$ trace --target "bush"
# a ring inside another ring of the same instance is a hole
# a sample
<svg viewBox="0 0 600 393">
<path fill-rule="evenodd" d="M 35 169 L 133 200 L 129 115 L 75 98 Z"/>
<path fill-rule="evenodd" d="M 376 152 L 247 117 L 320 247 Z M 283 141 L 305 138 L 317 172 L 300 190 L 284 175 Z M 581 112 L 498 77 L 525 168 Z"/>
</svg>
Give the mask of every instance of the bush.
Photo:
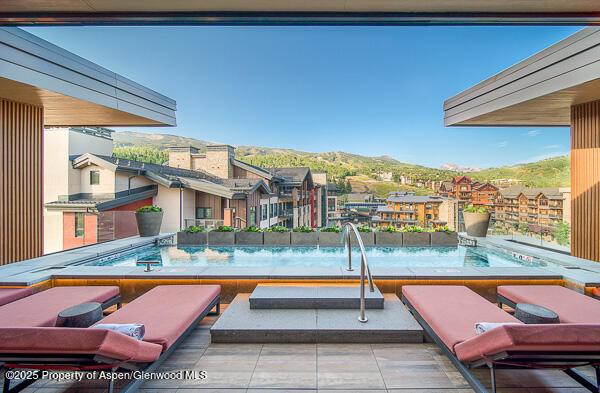
<svg viewBox="0 0 600 393">
<path fill-rule="evenodd" d="M 471 204 L 466 207 L 465 207 L 463 211 L 469 213 L 475 213 L 484 214 L 488 213 L 488 211 L 486 207 L 482 206 L 475 206 Z"/>
<path fill-rule="evenodd" d="M 373 232 L 373 229 L 371 227 L 364 225 L 362 226 L 360 226 L 357 228 L 359 232 L 365 233 L 369 233 Z"/>
<path fill-rule="evenodd" d="M 400 232 L 400 230 L 394 226 L 387 226 L 382 228 L 381 232 L 394 233 Z"/>
<path fill-rule="evenodd" d="M 320 232 L 331 233 L 340 233 L 341 231 L 342 230 L 338 227 L 325 227 L 320 229 Z"/>
<path fill-rule="evenodd" d="M 557 225 L 554 231 L 554 237 L 556 241 L 559 245 L 566 246 L 570 245 L 570 227 L 568 223 L 564 221 L 560 221 Z"/>
<path fill-rule="evenodd" d="M 273 232 L 280 233 L 289 232 L 289 230 L 287 227 L 278 225 L 274 225 L 276 226 L 271 227 L 266 230 L 266 232 Z"/>
<path fill-rule="evenodd" d="M 216 232 L 233 232 L 236 230 L 233 227 L 229 226 L 220 226 L 213 230 Z"/>
<path fill-rule="evenodd" d="M 137 212 L 141 213 L 154 212 L 162 212 L 162 208 L 158 207 L 160 206 L 150 205 L 146 205 L 148 206 L 143 206 L 137 209 Z"/>
<path fill-rule="evenodd" d="M 403 228 L 402 229 L 403 232 L 410 232 L 419 233 L 424 232 L 424 229 L 421 227 L 417 225 L 409 225 L 411 226 L 406 226 Z"/>
<path fill-rule="evenodd" d="M 529 232 L 529 228 L 528 224 L 524 223 L 519 223 L 517 230 L 518 232 L 522 234 L 526 234 Z"/>
<path fill-rule="evenodd" d="M 254 225 L 248 227 L 243 231 L 248 232 L 252 232 L 256 233 L 257 232 L 261 232 L 261 229 Z"/>
<path fill-rule="evenodd" d="M 293 232 L 308 233 L 315 231 L 310 227 L 306 226 L 301 226 L 293 229 Z"/>
<path fill-rule="evenodd" d="M 205 232 L 205 228 L 200 226 L 190 226 L 183 230 L 187 233 L 196 233 Z"/>
<path fill-rule="evenodd" d="M 444 225 L 442 226 L 437 226 L 434 228 L 434 232 L 441 232 L 450 233 L 453 231 L 447 226 L 449 225 Z"/>
</svg>

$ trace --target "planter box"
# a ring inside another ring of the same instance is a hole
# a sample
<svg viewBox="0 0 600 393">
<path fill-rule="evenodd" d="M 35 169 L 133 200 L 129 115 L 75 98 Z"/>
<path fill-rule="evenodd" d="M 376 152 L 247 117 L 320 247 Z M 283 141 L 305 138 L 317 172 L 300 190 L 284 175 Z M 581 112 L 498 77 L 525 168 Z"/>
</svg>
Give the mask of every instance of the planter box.
<svg viewBox="0 0 600 393">
<path fill-rule="evenodd" d="M 430 232 L 431 240 L 431 246 L 458 246 L 458 234 L 455 232 L 445 233 L 447 232 Z"/>
<path fill-rule="evenodd" d="M 246 232 L 242 231 L 235 234 L 235 245 L 263 245 L 263 232 Z"/>
<path fill-rule="evenodd" d="M 146 237 L 155 236 L 159 235 L 163 216 L 163 211 L 159 212 L 136 212 L 135 214 L 139 236 L 142 237 Z"/>
<path fill-rule="evenodd" d="M 318 232 L 310 232 L 306 233 L 300 232 L 291 232 L 291 244 L 294 245 L 317 246 L 318 242 Z"/>
<path fill-rule="evenodd" d="M 468 235 L 476 237 L 486 237 L 490 219 L 490 213 L 473 213 L 463 212 L 463 214 L 466 230 Z"/>
<path fill-rule="evenodd" d="M 401 247 L 403 243 L 403 233 L 377 232 L 375 238 L 377 246 L 384 246 Z"/>
<path fill-rule="evenodd" d="M 364 246 L 374 246 L 375 244 L 375 233 L 373 232 L 361 232 L 360 235 L 363 242 Z M 355 235 L 354 232 L 351 232 L 351 244 L 354 248 L 354 246 L 358 246 L 358 243 Z"/>
<path fill-rule="evenodd" d="M 235 245 L 235 232 L 222 232 L 212 231 L 208 233 L 208 240 L 207 245 Z"/>
<path fill-rule="evenodd" d="M 177 233 L 177 245 L 189 245 L 193 246 L 198 245 L 207 245 L 207 232 L 188 233 L 183 231 Z"/>
<path fill-rule="evenodd" d="M 264 245 L 276 246 L 278 245 L 285 246 L 289 246 L 291 243 L 291 232 L 281 232 L 283 233 L 275 232 L 266 232 L 262 235 L 264 235 Z"/>
<path fill-rule="evenodd" d="M 403 235 L 403 246 L 430 246 L 431 242 L 430 237 L 430 233 L 424 232 L 404 232 Z"/>
<path fill-rule="evenodd" d="M 344 246 L 341 233 L 327 232 L 318 232 L 318 242 L 319 246 L 332 247 L 340 247 Z"/>
</svg>

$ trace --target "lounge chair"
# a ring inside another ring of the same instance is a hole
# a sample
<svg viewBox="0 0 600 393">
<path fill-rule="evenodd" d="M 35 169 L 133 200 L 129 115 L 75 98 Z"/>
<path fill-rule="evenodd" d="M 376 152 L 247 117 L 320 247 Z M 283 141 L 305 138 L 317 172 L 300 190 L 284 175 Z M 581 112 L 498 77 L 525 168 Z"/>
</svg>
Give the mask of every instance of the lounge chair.
<svg viewBox="0 0 600 393">
<path fill-rule="evenodd" d="M 0 307 L 0 327 L 40 327 L 44 326 L 48 327 L 55 326 L 57 317 L 59 312 L 65 309 L 75 305 L 87 302 L 98 302 L 102 304 L 102 308 L 105 309 L 113 305 L 120 306 L 121 299 L 119 293 L 119 288 L 115 286 L 67 286 L 63 287 L 55 287 L 4 305 Z"/>
<path fill-rule="evenodd" d="M 538 305 L 549 309 L 555 312 L 558 316 L 561 323 L 600 323 L 600 302 L 597 300 L 564 287 L 552 285 L 517 285 L 513 286 L 499 286 L 497 298 L 500 305 L 505 304 L 513 308 L 519 303 L 528 303 Z"/>
<path fill-rule="evenodd" d="M 0 288 L 0 306 L 13 302 L 20 299 L 24 298 L 33 294 L 32 288 Z"/>
<path fill-rule="evenodd" d="M 219 313 L 220 285 L 174 285 L 170 286 L 158 286 L 101 320 L 98 324 L 127 323 L 141 323 L 145 325 L 145 335 L 142 341 L 113 331 L 91 327 L 86 329 L 45 327 L 31 328 L 0 328 L 0 361 L 4 361 L 6 369 L 71 370 L 85 371 L 96 370 L 115 371 L 119 369 L 154 372 L 166 358 L 168 358 L 204 317 L 216 306 Z M 33 383 L 35 379 L 24 381 L 10 388 L 11 380 L 5 379 L 4 392 L 18 392 Z M 132 379 L 128 384 L 120 389 L 121 393 L 134 392 L 144 380 Z M 108 391 L 113 392 L 113 379 L 108 381 Z"/>
<path fill-rule="evenodd" d="M 490 371 L 492 392 L 496 392 L 496 381 L 495 370 L 499 368 L 517 368 L 524 369 L 547 368 L 559 368 L 590 391 L 598 392 L 598 384 L 600 357 L 600 324 L 572 324 L 526 325 L 469 289 L 463 286 L 403 286 L 402 291 L 402 299 L 426 332 L 435 342 L 477 393 L 489 392 L 471 370 L 482 367 L 488 367 Z M 477 322 L 510 323 L 479 335 L 476 334 L 475 326 Z M 591 364 L 597 373 L 595 382 L 573 368 Z"/>
</svg>

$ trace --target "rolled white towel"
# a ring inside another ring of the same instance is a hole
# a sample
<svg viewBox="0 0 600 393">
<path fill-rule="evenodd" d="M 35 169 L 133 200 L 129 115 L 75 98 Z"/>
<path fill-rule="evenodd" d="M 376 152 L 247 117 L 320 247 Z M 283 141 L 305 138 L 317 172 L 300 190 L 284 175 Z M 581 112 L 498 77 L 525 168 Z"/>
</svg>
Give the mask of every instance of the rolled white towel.
<svg viewBox="0 0 600 393">
<path fill-rule="evenodd" d="M 480 322 L 475 324 L 475 330 L 478 335 L 502 326 L 509 325 L 518 325 L 519 323 L 510 322 L 498 323 L 484 322 Z"/>
<path fill-rule="evenodd" d="M 129 336 L 134 338 L 138 340 L 142 340 L 145 334 L 145 326 L 142 324 L 99 324 L 93 326 L 93 328 L 104 329 L 115 331 Z"/>
</svg>

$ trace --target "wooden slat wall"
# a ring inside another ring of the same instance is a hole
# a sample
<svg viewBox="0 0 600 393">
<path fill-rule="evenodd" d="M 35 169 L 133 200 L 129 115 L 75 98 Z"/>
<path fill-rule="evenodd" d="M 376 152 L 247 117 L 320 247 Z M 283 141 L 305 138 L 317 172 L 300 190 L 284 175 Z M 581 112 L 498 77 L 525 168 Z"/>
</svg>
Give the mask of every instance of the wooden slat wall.
<svg viewBox="0 0 600 393">
<path fill-rule="evenodd" d="M 572 255 L 583 258 L 600 261 L 600 100 L 573 106 L 571 110 L 571 152 L 572 228 Z"/>
<path fill-rule="evenodd" d="M 43 226 L 42 222 L 43 212 L 42 176 L 43 152 L 43 108 L 27 104 L 0 99 L 0 246 L 0 265 L 39 256 L 43 254 Z"/>
</svg>

